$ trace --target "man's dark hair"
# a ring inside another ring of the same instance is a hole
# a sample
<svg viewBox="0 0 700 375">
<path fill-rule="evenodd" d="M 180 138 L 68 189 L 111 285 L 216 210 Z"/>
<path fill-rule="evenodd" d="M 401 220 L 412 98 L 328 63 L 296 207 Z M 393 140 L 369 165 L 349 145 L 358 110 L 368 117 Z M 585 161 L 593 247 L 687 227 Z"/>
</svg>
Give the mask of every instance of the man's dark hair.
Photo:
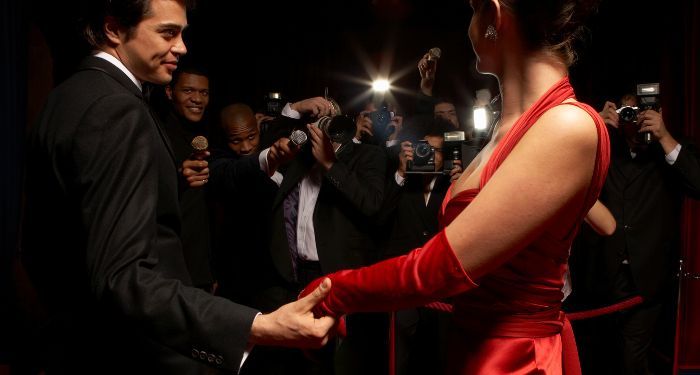
<svg viewBox="0 0 700 375">
<path fill-rule="evenodd" d="M 210 77 L 208 71 L 204 68 L 199 66 L 191 65 L 183 64 L 179 64 L 178 68 L 173 72 L 172 79 L 168 85 L 171 87 L 175 87 L 182 74 L 187 74 L 203 76 L 209 79 Z"/>
<path fill-rule="evenodd" d="M 83 2 L 87 9 L 83 33 L 86 40 L 91 47 L 98 48 L 107 43 L 107 37 L 104 31 L 104 24 L 107 17 L 112 17 L 118 22 L 120 26 L 127 29 L 127 38 L 131 38 L 133 32 L 136 27 L 144 18 L 148 16 L 151 10 L 151 0 L 87 0 Z M 187 10 L 194 8 L 194 0 L 176 0 L 185 4 Z"/>
</svg>

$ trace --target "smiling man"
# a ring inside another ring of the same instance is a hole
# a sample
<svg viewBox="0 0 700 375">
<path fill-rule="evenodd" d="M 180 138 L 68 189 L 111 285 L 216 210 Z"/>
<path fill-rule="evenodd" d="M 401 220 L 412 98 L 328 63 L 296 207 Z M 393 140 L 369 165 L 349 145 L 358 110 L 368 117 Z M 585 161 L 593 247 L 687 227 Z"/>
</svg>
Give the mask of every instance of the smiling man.
<svg viewBox="0 0 700 375">
<path fill-rule="evenodd" d="M 86 35 L 94 50 L 75 73 L 51 93 L 37 123 L 33 127 L 27 158 L 22 260 L 46 312 L 46 320 L 34 324 L 41 337 L 36 338 L 35 365 L 52 374 L 208 374 L 218 370 L 234 372 L 240 367 L 246 349 L 257 344 L 316 347 L 326 342 L 333 318 L 314 319 L 311 307 L 329 291 L 329 285 L 319 289 L 315 296 L 265 314 L 193 287 L 182 252 L 177 165 L 173 150 L 140 91 L 143 83 L 168 84 L 180 58 L 187 51 L 181 35 L 187 25 L 185 1 L 170 0 L 92 0 Z"/>
</svg>

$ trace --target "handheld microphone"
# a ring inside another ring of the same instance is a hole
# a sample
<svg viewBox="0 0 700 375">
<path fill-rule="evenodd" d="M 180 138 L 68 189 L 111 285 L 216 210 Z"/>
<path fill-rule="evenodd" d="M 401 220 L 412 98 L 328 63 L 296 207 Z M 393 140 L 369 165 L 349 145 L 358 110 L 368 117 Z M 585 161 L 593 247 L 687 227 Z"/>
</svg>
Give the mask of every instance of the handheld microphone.
<svg viewBox="0 0 700 375">
<path fill-rule="evenodd" d="M 431 69 L 435 64 L 436 62 L 441 56 L 441 49 L 438 47 L 433 47 L 435 48 L 431 48 L 428 52 L 427 63 Z"/>
<path fill-rule="evenodd" d="M 191 158 L 201 159 L 205 157 L 204 154 L 208 148 L 208 141 L 206 137 L 200 135 L 193 138 L 191 142 L 191 146 L 193 150 Z"/>
</svg>

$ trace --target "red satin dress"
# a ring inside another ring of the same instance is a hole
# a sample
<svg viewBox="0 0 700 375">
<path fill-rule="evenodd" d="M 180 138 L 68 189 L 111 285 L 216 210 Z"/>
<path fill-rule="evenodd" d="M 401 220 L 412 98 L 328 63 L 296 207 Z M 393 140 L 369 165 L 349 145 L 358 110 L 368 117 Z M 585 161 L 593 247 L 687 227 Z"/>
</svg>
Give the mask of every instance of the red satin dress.
<svg viewBox="0 0 700 375">
<path fill-rule="evenodd" d="M 574 226 L 547 231 L 499 268 L 478 280 L 479 287 L 452 299 L 454 307 L 453 322 L 456 327 L 450 331 L 449 374 L 580 374 L 578 356 L 570 325 L 561 311 L 563 276 L 567 268 L 568 250 L 579 226 Z M 597 112 L 587 105 L 578 102 L 561 103 L 575 96 L 567 76 L 551 88 L 519 118 L 497 146 L 482 172 L 479 188 L 463 191 L 453 196 L 450 188 L 446 196 L 439 216 L 441 227 L 447 225 L 472 201 L 527 131 L 546 110 L 558 105 L 574 105 L 587 111 L 595 121 L 599 140 L 594 172 L 585 200 L 580 207 L 580 223 L 599 194 L 609 166 L 609 140 L 605 125 Z M 567 236 L 557 238 L 553 233 L 562 233 L 561 229 L 566 229 Z"/>
</svg>

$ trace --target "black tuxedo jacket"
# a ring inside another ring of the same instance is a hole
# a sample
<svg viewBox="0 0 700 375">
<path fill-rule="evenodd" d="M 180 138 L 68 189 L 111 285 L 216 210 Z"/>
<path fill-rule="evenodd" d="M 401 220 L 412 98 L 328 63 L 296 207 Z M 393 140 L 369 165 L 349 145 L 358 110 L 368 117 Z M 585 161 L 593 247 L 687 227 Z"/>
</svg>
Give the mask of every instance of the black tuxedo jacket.
<svg viewBox="0 0 700 375">
<path fill-rule="evenodd" d="M 182 221 L 181 240 L 186 263 L 193 285 L 199 287 L 209 287 L 214 281 L 211 268 L 211 241 L 210 218 L 206 191 L 206 187 L 191 188 L 185 179 L 179 174 L 179 193 L 181 217 Z M 177 167 L 180 171 L 183 161 L 189 159 L 193 152 L 191 141 L 198 135 L 208 136 L 207 127 L 205 122 L 193 123 L 180 116 L 172 108 L 163 115 L 161 122 L 171 144 L 176 160 Z"/>
<path fill-rule="evenodd" d="M 383 231 L 381 250 L 381 255 L 383 259 L 405 254 L 409 251 L 422 246 L 439 231 L 438 216 L 444 198 L 451 182 L 449 175 L 438 175 L 427 203 L 425 204 L 423 175 L 409 174 L 403 186 L 397 185 L 393 175 L 388 178 L 386 199 L 382 214 L 386 219 L 382 225 Z"/>
<path fill-rule="evenodd" d="M 376 146 L 349 142 L 342 147 L 337 154 L 337 160 L 328 172 L 324 174 L 317 202 L 314 210 L 313 219 L 317 249 L 322 272 L 326 274 L 342 269 L 355 268 L 367 264 L 373 252 L 377 250 L 376 242 L 370 234 L 373 226 L 372 218 L 381 208 L 384 191 L 384 180 L 386 165 L 386 157 L 383 150 Z M 285 281 L 295 284 L 289 247 L 285 229 L 283 203 L 284 199 L 309 171 L 315 160 L 307 148 L 294 160 L 285 173 L 283 182 L 273 204 L 272 228 L 270 251 L 277 270 Z"/>
<path fill-rule="evenodd" d="M 639 293 L 646 299 L 654 298 L 678 270 L 678 247 L 680 238 L 681 207 L 684 196 L 688 195 L 697 197 L 700 192 L 700 160 L 696 148 L 691 144 L 683 142 L 681 150 L 674 164 L 670 165 L 665 161 L 663 148 L 657 143 L 652 143 L 646 151 L 639 152 L 635 158 L 631 157 L 629 149 L 617 130 L 610 128 L 609 132 L 611 137 L 611 162 L 607 178 L 599 199 L 609 208 L 618 223 L 613 235 L 606 237 L 597 236 L 588 225 L 584 225 L 572 248 L 571 263 L 574 296 L 580 300 L 590 300 L 591 306 L 614 302 L 611 293 L 614 289 L 614 276 L 623 260 L 628 259 L 634 283 Z"/>
<path fill-rule="evenodd" d="M 207 368 L 203 364 L 233 371 L 239 367 L 256 311 L 191 287 L 179 238 L 180 224 L 177 190 L 177 166 L 166 136 L 155 120 L 136 85 L 114 65 L 98 57 L 87 57 L 78 72 L 53 91 L 33 131 L 28 157 L 26 218 L 23 245 L 23 260 L 33 282 L 48 311 L 48 318 L 43 324 L 41 342 L 46 344 L 48 373 L 191 374 Z"/>
</svg>

